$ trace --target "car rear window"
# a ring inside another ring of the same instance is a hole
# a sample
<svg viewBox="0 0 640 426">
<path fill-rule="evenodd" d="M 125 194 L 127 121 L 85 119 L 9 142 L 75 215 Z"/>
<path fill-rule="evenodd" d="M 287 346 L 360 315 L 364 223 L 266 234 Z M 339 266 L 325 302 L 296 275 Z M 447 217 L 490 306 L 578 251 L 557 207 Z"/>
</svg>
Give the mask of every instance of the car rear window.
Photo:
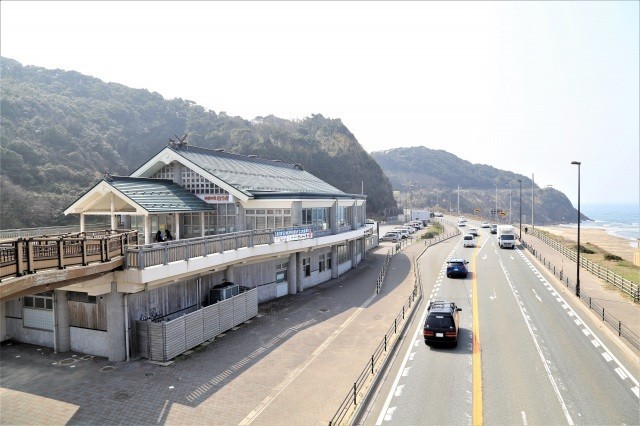
<svg viewBox="0 0 640 426">
<path fill-rule="evenodd" d="M 466 236 L 464 236 L 464 240 L 472 240 L 473 238 L 472 236 L 468 235 Z"/>
<path fill-rule="evenodd" d="M 426 326 L 429 328 L 449 328 L 454 327 L 453 319 L 451 316 L 443 315 L 429 315 L 426 322 Z"/>
<path fill-rule="evenodd" d="M 514 235 L 506 234 L 508 235 L 503 235 L 502 238 L 504 240 L 513 240 L 515 239 Z"/>
</svg>

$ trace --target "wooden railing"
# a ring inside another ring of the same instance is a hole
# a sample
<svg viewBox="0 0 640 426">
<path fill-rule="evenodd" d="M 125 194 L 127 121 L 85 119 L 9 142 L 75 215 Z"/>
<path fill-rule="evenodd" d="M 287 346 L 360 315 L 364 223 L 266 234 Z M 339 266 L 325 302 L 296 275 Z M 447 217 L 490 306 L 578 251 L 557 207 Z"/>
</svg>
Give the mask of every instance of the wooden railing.
<svg viewBox="0 0 640 426">
<path fill-rule="evenodd" d="M 125 255 L 126 245 L 138 243 L 138 231 L 132 230 L 103 230 L 101 231 L 9 239 L 0 242 L 0 280 L 31 274 L 41 270 L 54 269 L 63 269 L 70 266 L 85 266 L 93 263 L 110 261 L 114 257 Z"/>
</svg>

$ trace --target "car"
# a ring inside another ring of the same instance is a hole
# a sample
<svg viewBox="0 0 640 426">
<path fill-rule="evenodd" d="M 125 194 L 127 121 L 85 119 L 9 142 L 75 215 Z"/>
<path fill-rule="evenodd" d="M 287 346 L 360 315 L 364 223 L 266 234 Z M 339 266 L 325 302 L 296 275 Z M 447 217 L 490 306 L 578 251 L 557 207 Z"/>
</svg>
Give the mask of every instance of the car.
<svg viewBox="0 0 640 426">
<path fill-rule="evenodd" d="M 404 239 L 409 237 L 409 232 L 407 229 L 399 228 L 395 228 L 390 231 L 395 232 L 400 235 L 400 237 Z"/>
<path fill-rule="evenodd" d="M 463 246 L 466 247 L 475 247 L 476 244 L 474 235 L 469 233 L 469 234 L 463 236 Z"/>
<path fill-rule="evenodd" d="M 402 237 L 398 232 L 390 231 L 386 233 L 380 239 L 381 241 L 385 241 L 398 242 Z"/>
<path fill-rule="evenodd" d="M 428 307 L 428 314 L 425 320 L 423 331 L 424 340 L 426 345 L 443 344 L 447 343 L 452 345 L 453 347 L 457 346 L 459 331 L 460 316 L 459 312 L 463 310 L 457 306 L 455 302 L 449 301 L 432 301 Z"/>
<path fill-rule="evenodd" d="M 490 227 L 490 233 L 493 234 L 497 234 L 497 226 L 499 225 L 495 224 L 491 224 Z"/>
<path fill-rule="evenodd" d="M 436 217 L 443 217 L 443 213 L 439 212 L 435 212 L 434 215 Z"/>
<path fill-rule="evenodd" d="M 457 226 L 461 227 L 466 226 L 466 221 L 464 220 L 460 220 L 457 222 Z"/>
<path fill-rule="evenodd" d="M 478 236 L 478 232 L 477 228 L 469 228 L 468 231 L 468 233 L 474 236 L 474 237 Z"/>
<path fill-rule="evenodd" d="M 490 228 L 490 224 L 487 222 L 482 222 L 481 224 L 481 228 Z"/>
<path fill-rule="evenodd" d="M 468 261 L 461 259 L 450 259 L 447 263 L 446 275 L 448 278 L 457 277 L 461 277 L 466 278 L 468 275 L 468 271 L 467 267 Z"/>
</svg>

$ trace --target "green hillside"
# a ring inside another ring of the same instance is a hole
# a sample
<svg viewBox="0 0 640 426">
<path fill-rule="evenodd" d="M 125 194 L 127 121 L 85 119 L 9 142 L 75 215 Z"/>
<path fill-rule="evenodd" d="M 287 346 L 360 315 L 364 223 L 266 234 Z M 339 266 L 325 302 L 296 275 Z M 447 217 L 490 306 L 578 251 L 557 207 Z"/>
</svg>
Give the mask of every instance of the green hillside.
<svg viewBox="0 0 640 426">
<path fill-rule="evenodd" d="M 507 171 L 500 170 L 488 165 L 471 163 L 443 150 L 435 150 L 424 147 L 411 147 L 375 152 L 371 154 L 380 165 L 390 180 L 394 189 L 400 191 L 399 200 L 405 206 L 416 208 L 432 208 L 458 212 L 458 199 L 461 213 L 467 215 L 477 214 L 488 219 L 496 219 L 491 210 L 505 211 L 506 215 L 497 217 L 507 222 L 511 211 L 511 222 L 518 222 L 520 213 L 520 184 L 517 180 L 522 180 L 522 208 L 523 222 L 531 224 L 532 202 L 532 182 L 530 178 Z M 550 187 L 541 188 L 534 184 L 534 203 L 533 216 L 536 224 L 563 223 L 576 222 L 577 214 L 570 201 L 563 193 Z"/>
<path fill-rule="evenodd" d="M 263 158 L 301 164 L 306 170 L 345 192 L 359 194 L 364 186 L 369 213 L 392 211 L 396 205 L 389 181 L 373 158 L 364 151 L 354 136 L 339 119 L 328 119 L 319 114 L 297 121 L 284 120 L 273 116 L 258 117 L 251 121 L 208 110 L 188 100 L 163 98 L 160 94 L 109 83 L 72 71 L 52 70 L 31 66 L 23 66 L 13 59 L 1 58 L 0 198 L 0 229 L 47 226 L 78 222 L 76 218 L 63 217 L 62 211 L 106 172 L 116 175 L 128 175 L 165 145 L 171 136 L 188 134 L 188 142 L 192 145 L 208 148 L 223 148 L 229 152 L 256 155 Z"/>
</svg>

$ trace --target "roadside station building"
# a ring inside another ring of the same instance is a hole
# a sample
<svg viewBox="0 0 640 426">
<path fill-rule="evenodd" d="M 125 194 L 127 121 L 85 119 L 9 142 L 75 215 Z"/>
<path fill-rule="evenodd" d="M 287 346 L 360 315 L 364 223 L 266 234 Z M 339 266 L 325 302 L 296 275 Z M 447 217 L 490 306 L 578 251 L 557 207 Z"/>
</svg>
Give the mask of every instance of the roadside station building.
<svg viewBox="0 0 640 426">
<path fill-rule="evenodd" d="M 294 294 L 339 276 L 362 261 L 368 248 L 378 243 L 365 225 L 366 197 L 360 194 L 347 194 L 305 171 L 301 165 L 229 153 L 172 142 L 127 177 L 108 175 L 76 200 L 64 213 L 79 215 L 80 231 L 85 231 L 85 218 L 92 215 L 109 216 L 112 230 L 138 230 L 138 244 L 126 246 L 124 267 L 94 275 L 79 281 L 58 283 L 53 290 L 0 302 L 4 311 L 3 338 L 52 347 L 61 352 L 71 350 L 121 361 L 137 356 L 166 360 L 256 314 L 258 303 L 289 294 Z M 236 304 L 233 313 L 223 312 L 226 298 Z M 173 347 L 155 348 L 154 333 L 160 333 L 158 339 Z"/>
</svg>

